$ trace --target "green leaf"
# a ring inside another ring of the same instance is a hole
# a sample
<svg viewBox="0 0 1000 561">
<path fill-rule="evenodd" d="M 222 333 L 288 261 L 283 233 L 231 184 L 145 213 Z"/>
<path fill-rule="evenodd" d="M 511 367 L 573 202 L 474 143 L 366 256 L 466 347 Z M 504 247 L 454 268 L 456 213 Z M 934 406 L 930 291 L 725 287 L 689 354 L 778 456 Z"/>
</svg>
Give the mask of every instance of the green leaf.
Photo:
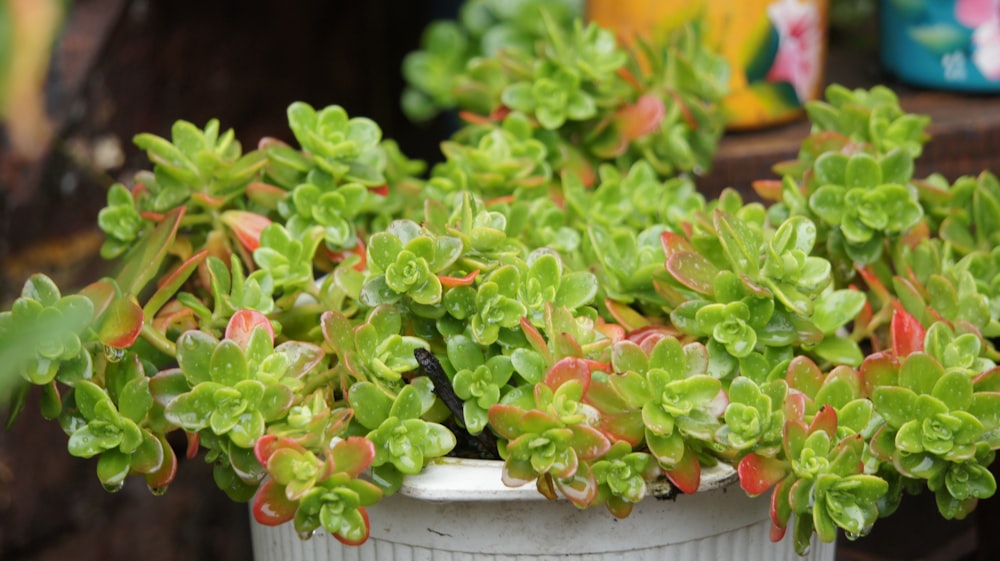
<svg viewBox="0 0 1000 561">
<path fill-rule="evenodd" d="M 118 489 L 130 471 L 131 465 L 130 456 L 116 450 L 109 450 L 101 454 L 97 466 L 97 472 L 98 478 L 105 487 L 109 489 Z"/>
<path fill-rule="evenodd" d="M 965 372 L 956 371 L 947 372 L 936 381 L 931 392 L 932 396 L 942 401 L 951 410 L 966 410 L 970 405 L 972 401 L 973 391 L 973 382 Z"/>
<path fill-rule="evenodd" d="M 831 334 L 857 316 L 864 306 L 866 299 L 864 292 L 852 289 L 841 289 L 825 293 L 820 296 L 815 300 L 813 314 L 811 319 L 814 325 L 824 334 Z"/>
<path fill-rule="evenodd" d="M 118 399 L 120 412 L 125 417 L 137 423 L 141 423 L 148 413 L 153 402 L 153 399 L 149 389 L 149 379 L 144 376 L 140 378 L 135 378 L 126 383 L 121 392 Z"/>
<path fill-rule="evenodd" d="M 138 337 L 143 327 L 145 317 L 143 312 L 134 297 L 121 296 L 114 299 L 101 316 L 97 328 L 98 339 L 105 345 L 119 349 L 130 347 Z"/>
<path fill-rule="evenodd" d="M 423 412 L 423 401 L 416 388 L 411 385 L 407 385 L 399 392 L 390 409 L 388 415 L 392 417 L 397 417 L 400 419 L 417 419 Z"/>
<path fill-rule="evenodd" d="M 924 353 L 911 353 L 900 368 L 899 381 L 900 385 L 913 391 L 918 394 L 931 395 L 936 382 L 944 375 L 944 369 L 934 358 Z"/>
<path fill-rule="evenodd" d="M 354 417 L 361 425 L 370 430 L 378 428 L 389 416 L 390 409 L 393 405 L 393 400 L 376 386 L 369 382 L 358 382 L 350 387 L 348 394 L 348 400 L 354 411 Z"/>
<path fill-rule="evenodd" d="M 250 375 L 244 353 L 236 342 L 227 339 L 220 342 L 213 351 L 210 360 L 209 369 L 211 380 L 220 384 L 231 387 L 235 386 L 238 382 L 249 379 Z"/>
<path fill-rule="evenodd" d="M 843 153 L 830 151 L 825 151 L 816 160 L 814 164 L 815 180 L 818 185 L 837 185 L 842 186 L 846 185 L 846 170 L 849 157 Z"/>
<path fill-rule="evenodd" d="M 706 258 L 698 253 L 681 251 L 674 253 L 667 259 L 666 268 L 675 279 L 687 287 L 701 294 L 709 296 L 713 294 L 714 284 L 720 270 Z"/>
<path fill-rule="evenodd" d="M 749 227 L 740 219 L 721 211 L 717 211 L 714 215 L 715 228 L 718 232 L 720 241 L 734 270 L 738 273 L 754 277 L 759 273 L 759 264 L 761 253 L 761 244 L 760 234 Z"/>
<path fill-rule="evenodd" d="M 862 363 L 864 356 L 858 344 L 849 338 L 831 336 L 827 336 L 818 344 L 809 349 L 823 359 L 832 363 L 857 367 Z"/>
<path fill-rule="evenodd" d="M 912 419 L 917 405 L 917 394 L 907 388 L 887 386 L 875 388 L 872 394 L 872 400 L 876 409 L 889 425 L 897 430 Z"/>
<path fill-rule="evenodd" d="M 163 261 L 167 254 L 177 233 L 180 222 L 184 215 L 185 207 L 180 207 L 169 212 L 160 223 L 139 242 L 126 256 L 124 266 L 117 277 L 117 281 L 123 292 L 130 295 L 138 295 L 141 291 L 158 273 Z"/>
<path fill-rule="evenodd" d="M 177 357 L 180 368 L 192 386 L 211 379 L 210 368 L 212 354 L 219 342 L 207 332 L 191 330 L 184 333 L 178 338 L 177 345 L 178 353 Z"/>
<path fill-rule="evenodd" d="M 823 185 L 816 190 L 809 198 L 809 206 L 823 221 L 830 225 L 839 225 L 843 219 L 846 208 L 844 199 L 845 195 L 845 190 L 842 186 L 836 185 Z"/>
<path fill-rule="evenodd" d="M 877 160 L 869 154 L 863 153 L 856 153 L 849 158 L 845 171 L 845 181 L 844 186 L 849 189 L 854 188 L 867 188 L 877 186 L 883 184 L 882 175 L 882 169 Z"/>
<path fill-rule="evenodd" d="M 170 421 L 190 432 L 197 432 L 209 426 L 209 421 L 216 409 L 216 392 L 224 387 L 214 382 L 202 382 L 196 386 L 189 392 L 176 397 L 167 404 L 164 411 L 164 416 Z"/>
</svg>

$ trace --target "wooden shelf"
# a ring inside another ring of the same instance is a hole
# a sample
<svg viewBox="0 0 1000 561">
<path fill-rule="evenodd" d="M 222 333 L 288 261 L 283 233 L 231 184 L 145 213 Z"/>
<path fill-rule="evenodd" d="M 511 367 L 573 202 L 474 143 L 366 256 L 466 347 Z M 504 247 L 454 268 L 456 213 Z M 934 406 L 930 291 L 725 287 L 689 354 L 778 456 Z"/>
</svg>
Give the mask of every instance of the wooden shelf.
<svg viewBox="0 0 1000 561">
<path fill-rule="evenodd" d="M 984 170 L 1000 171 L 1000 96 L 978 95 L 919 90 L 894 81 L 876 69 L 859 61 L 874 60 L 875 53 L 840 50 L 830 54 L 830 80 L 852 88 L 884 83 L 899 94 L 901 104 L 906 111 L 930 116 L 932 121 L 928 131 L 932 137 L 915 167 L 918 177 L 939 172 L 951 180 L 963 175 L 977 175 Z M 750 182 L 756 179 L 777 177 L 770 171 L 774 163 L 796 157 L 801 140 L 809 133 L 809 125 L 804 117 L 792 123 L 755 131 L 728 133 L 722 140 L 711 171 L 698 182 L 706 194 L 714 195 L 726 187 L 733 187 L 745 192 L 750 192 Z"/>
</svg>

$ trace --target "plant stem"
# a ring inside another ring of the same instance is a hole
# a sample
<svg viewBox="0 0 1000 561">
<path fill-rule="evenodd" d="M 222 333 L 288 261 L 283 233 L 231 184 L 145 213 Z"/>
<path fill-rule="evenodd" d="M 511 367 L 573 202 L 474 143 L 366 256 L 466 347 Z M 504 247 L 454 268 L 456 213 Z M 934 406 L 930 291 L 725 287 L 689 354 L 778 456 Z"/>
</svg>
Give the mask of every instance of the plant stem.
<svg viewBox="0 0 1000 561">
<path fill-rule="evenodd" d="M 435 392 L 457 419 L 464 419 L 464 410 L 462 402 L 455 393 L 449 379 L 436 357 L 428 350 L 421 348 L 414 349 L 414 355 L 421 368 L 431 380 L 435 388 Z M 479 433 L 474 435 L 467 432 L 480 446 L 482 452 L 495 459 L 499 459 L 496 437 L 489 430 L 485 429 Z"/>
<path fill-rule="evenodd" d="M 176 345 L 163 334 L 154 328 L 148 323 L 144 323 L 141 332 L 141 336 L 158 350 L 172 357 L 177 357 Z"/>
</svg>

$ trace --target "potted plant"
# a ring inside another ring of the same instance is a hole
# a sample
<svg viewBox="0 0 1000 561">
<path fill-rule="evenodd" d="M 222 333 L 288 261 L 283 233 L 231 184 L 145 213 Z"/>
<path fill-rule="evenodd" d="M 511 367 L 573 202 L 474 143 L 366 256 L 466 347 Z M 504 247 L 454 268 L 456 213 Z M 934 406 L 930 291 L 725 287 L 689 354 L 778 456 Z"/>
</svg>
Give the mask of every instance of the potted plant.
<svg viewBox="0 0 1000 561">
<path fill-rule="evenodd" d="M 378 533 L 462 534 L 420 522 L 393 527 L 389 504 L 430 516 L 441 503 L 407 503 L 400 490 L 442 500 L 432 489 L 448 454 L 495 478 L 462 489 L 484 495 L 511 486 L 557 501 L 520 510 L 582 514 L 565 502 L 627 519 L 674 510 L 688 516 L 688 495 L 667 503 L 643 498 L 692 494 L 711 476 L 735 470 L 741 486 L 769 514 L 770 538 L 778 542 L 792 524 L 791 545 L 803 555 L 815 538 L 829 544 L 842 528 L 850 538 L 868 533 L 878 517 L 892 514 L 903 492 L 932 491 L 944 517 L 963 517 L 997 488 L 988 467 L 1000 442 L 1000 371 L 995 369 L 998 303 L 995 217 L 1000 184 L 990 173 L 950 183 L 941 177 L 913 178 L 913 163 L 926 139 L 927 118 L 904 113 L 890 90 L 827 89 L 827 100 L 807 106 L 813 127 L 796 160 L 775 166 L 782 179 L 756 181 L 757 203 L 732 190 L 706 202 L 688 171 L 704 166 L 720 133 L 725 64 L 705 48 L 695 28 L 682 28 L 663 45 L 622 49 L 607 30 L 542 15 L 543 29 L 530 51 L 507 46 L 491 58 L 470 58 L 459 80 L 467 124 L 441 145 L 444 159 L 426 174 L 369 120 L 297 102 L 287 109 L 298 148 L 269 137 L 247 152 L 213 120 L 203 128 L 179 120 L 168 139 L 144 133 L 134 139 L 155 164 L 129 187 L 113 186 L 98 222 L 107 235 L 102 255 L 122 258 L 120 271 L 69 295 L 38 274 L 0 319 L 4 371 L 41 388 L 41 413 L 65 428 L 71 455 L 97 459 L 97 477 L 111 491 L 138 475 L 155 491 L 164 490 L 177 472 L 176 436 L 213 465 L 216 484 L 234 500 L 251 501 L 257 522 L 294 528 L 304 538 L 319 530 L 352 547 Z M 581 532 L 641 554 L 624 522 L 604 535 L 587 521 Z M 691 526 L 743 528 L 754 521 L 716 514 Z M 505 526 L 488 541 L 518 543 Z M 712 494 L 715 502 L 746 499 L 731 491 Z M 451 511 L 451 522 L 474 515 Z"/>
</svg>

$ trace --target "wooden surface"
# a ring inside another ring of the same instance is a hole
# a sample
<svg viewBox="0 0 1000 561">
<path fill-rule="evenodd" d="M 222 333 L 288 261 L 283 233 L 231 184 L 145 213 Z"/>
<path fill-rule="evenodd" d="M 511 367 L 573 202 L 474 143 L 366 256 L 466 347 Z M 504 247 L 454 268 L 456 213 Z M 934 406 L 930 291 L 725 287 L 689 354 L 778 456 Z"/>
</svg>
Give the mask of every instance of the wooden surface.
<svg viewBox="0 0 1000 561">
<path fill-rule="evenodd" d="M 1000 96 L 978 95 L 920 90 L 895 81 L 872 64 L 875 54 L 869 51 L 853 51 L 847 48 L 830 53 L 830 79 L 851 88 L 866 87 L 882 83 L 896 91 L 905 110 L 930 116 L 932 121 L 928 131 L 932 137 L 918 161 L 915 172 L 919 177 L 939 172 L 951 180 L 963 175 L 977 175 L 985 169 L 1000 174 Z M 762 178 L 776 178 L 770 169 L 774 163 L 795 157 L 800 143 L 810 130 L 804 118 L 790 123 L 756 131 L 729 133 L 723 138 L 711 171 L 699 180 L 699 184 L 706 193 L 714 194 L 726 187 L 733 187 L 748 193 L 751 180 Z"/>
</svg>

